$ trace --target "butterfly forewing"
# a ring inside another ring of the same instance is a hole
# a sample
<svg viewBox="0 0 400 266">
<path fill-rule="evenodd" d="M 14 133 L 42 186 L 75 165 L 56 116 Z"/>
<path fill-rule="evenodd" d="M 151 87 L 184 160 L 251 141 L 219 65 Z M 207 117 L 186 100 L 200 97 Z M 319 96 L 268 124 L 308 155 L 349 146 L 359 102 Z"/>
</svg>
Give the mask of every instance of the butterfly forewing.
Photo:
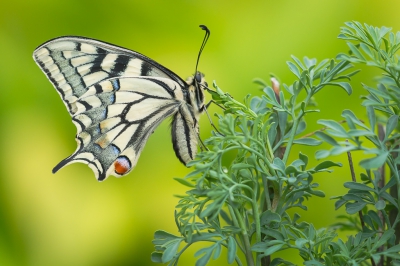
<svg viewBox="0 0 400 266">
<path fill-rule="evenodd" d="M 77 129 L 76 139 L 78 147 L 74 154 L 60 162 L 53 170 L 54 173 L 67 164 L 78 162 L 86 163 L 94 172 L 98 180 L 103 180 L 110 175 L 121 176 L 127 174 L 133 169 L 148 138 L 158 125 L 169 116 L 173 116 L 172 131 L 173 145 L 178 158 L 185 164 L 194 158 L 197 152 L 198 116 L 200 112 L 197 102 L 194 109 L 191 104 L 193 93 L 189 92 L 189 85 L 171 71 L 142 54 L 120 47 L 95 40 L 79 37 L 61 37 L 44 43 L 35 50 L 33 56 L 36 62 L 57 90 L 67 108 Z"/>
<path fill-rule="evenodd" d="M 34 55 L 35 60 L 48 77 L 62 97 L 71 115 L 75 112 L 74 102 L 87 91 L 87 88 L 103 80 L 121 76 L 127 77 L 132 76 L 150 76 L 170 78 L 178 83 L 180 87 L 185 87 L 186 83 L 175 74 L 151 59 L 139 53 L 126 49 L 95 40 L 79 37 L 60 37 L 49 41 L 40 46 L 35 50 Z"/>
</svg>

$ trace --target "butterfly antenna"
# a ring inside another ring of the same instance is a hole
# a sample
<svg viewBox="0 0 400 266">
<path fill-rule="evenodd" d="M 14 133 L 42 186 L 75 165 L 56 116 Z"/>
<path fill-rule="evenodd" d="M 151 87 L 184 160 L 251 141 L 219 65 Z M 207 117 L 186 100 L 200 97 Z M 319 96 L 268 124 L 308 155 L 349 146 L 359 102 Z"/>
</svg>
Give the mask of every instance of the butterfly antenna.
<svg viewBox="0 0 400 266">
<path fill-rule="evenodd" d="M 198 67 L 199 60 L 202 52 L 207 42 L 210 35 L 210 30 L 204 25 L 202 25 L 198 26 L 206 32 L 200 49 L 198 55 L 197 61 L 196 63 L 195 74 L 193 75 L 196 75 Z M 208 107 L 211 102 L 204 106 L 204 110 L 213 128 L 221 135 L 222 135 L 218 130 L 212 121 L 212 120 L 207 110 Z M 210 89 L 202 84 L 199 85 L 201 85 L 208 90 L 210 90 Z M 199 137 L 201 144 L 206 148 L 206 147 Z M 197 80 L 195 79 L 194 79 L 196 83 L 197 85 Z"/>
<path fill-rule="evenodd" d="M 204 25 L 202 25 L 198 26 L 206 32 L 200 49 L 198 55 L 197 61 L 196 63 L 195 74 L 196 76 L 199 61 L 201 54 L 207 42 L 210 35 L 210 30 Z"/>
</svg>

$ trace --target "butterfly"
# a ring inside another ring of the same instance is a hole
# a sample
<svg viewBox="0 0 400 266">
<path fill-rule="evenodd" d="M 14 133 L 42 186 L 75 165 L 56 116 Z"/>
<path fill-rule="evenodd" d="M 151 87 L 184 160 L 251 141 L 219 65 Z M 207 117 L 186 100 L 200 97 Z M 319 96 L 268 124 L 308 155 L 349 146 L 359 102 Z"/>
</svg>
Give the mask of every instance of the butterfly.
<svg viewBox="0 0 400 266">
<path fill-rule="evenodd" d="M 93 171 L 97 179 L 101 181 L 112 175 L 118 177 L 126 175 L 134 168 L 149 137 L 159 124 L 168 117 L 172 117 L 171 130 L 173 148 L 178 159 L 185 165 L 195 158 L 197 151 L 200 115 L 205 109 L 204 88 L 207 84 L 202 73 L 197 71 L 197 61 L 195 74 L 185 81 L 173 72 L 155 61 L 138 52 L 94 39 L 74 36 L 64 36 L 47 41 L 35 49 L 33 56 L 34 60 L 56 89 L 67 109 L 77 129 L 76 139 L 78 147 L 74 153 L 60 162 L 53 170 L 53 174 L 68 164 L 79 162 L 87 164 Z M 198 59 L 210 34 L 209 29 L 201 26 L 206 32 Z"/>
</svg>

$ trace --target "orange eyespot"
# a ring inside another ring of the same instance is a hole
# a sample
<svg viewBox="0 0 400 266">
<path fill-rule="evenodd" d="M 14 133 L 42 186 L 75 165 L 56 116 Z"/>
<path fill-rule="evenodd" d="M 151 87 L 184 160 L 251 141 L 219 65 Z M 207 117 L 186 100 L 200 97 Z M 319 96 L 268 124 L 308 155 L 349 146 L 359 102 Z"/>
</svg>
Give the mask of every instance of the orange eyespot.
<svg viewBox="0 0 400 266">
<path fill-rule="evenodd" d="M 129 159 L 125 156 L 120 156 L 114 161 L 114 165 L 115 171 L 117 174 L 122 175 L 126 174 L 131 168 L 131 163 Z"/>
</svg>

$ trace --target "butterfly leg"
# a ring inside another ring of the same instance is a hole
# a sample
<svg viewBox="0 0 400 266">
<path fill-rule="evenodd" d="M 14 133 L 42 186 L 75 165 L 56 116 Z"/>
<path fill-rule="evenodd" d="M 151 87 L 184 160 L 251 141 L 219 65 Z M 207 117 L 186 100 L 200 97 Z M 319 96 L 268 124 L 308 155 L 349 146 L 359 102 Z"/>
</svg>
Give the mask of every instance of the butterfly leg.
<svg viewBox="0 0 400 266">
<path fill-rule="evenodd" d="M 213 100 L 210 100 L 205 106 L 207 109 L 212 103 L 224 110 L 225 110 L 227 109 L 223 106 L 217 103 Z"/>
<path fill-rule="evenodd" d="M 216 131 L 216 132 L 222 136 L 223 136 L 223 134 L 219 132 L 219 131 L 213 122 L 207 110 L 207 109 L 211 103 L 213 103 L 225 110 L 225 108 L 217 104 L 215 101 L 211 100 L 205 105 L 204 106 L 204 111 L 206 114 L 209 120 L 211 125 Z"/>
<path fill-rule="evenodd" d="M 205 151 L 209 151 L 209 150 L 201 139 L 199 134 L 198 133 L 197 137 L 200 144 L 199 147 L 200 145 L 200 150 L 202 151 L 207 150 Z"/>
</svg>

